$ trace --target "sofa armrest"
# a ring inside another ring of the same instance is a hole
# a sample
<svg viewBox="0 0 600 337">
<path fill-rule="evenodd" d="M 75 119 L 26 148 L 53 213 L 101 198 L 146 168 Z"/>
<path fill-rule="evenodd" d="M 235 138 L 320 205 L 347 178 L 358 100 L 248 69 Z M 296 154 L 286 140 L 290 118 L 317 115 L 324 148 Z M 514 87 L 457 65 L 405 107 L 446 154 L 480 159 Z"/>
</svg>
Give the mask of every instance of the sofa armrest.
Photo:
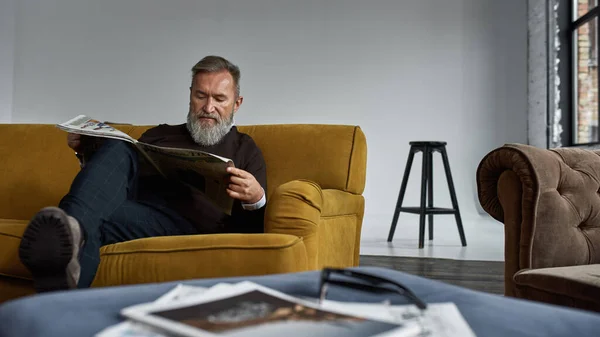
<svg viewBox="0 0 600 337">
<path fill-rule="evenodd" d="M 212 234 L 204 235 L 170 236 L 139 239 L 105 246 L 100 250 L 101 262 L 92 287 L 172 281 L 188 279 L 273 274 L 307 271 L 306 249 L 300 237 L 277 234 Z"/>
<path fill-rule="evenodd" d="M 355 194 L 343 191 L 330 189 L 325 189 L 323 192 L 323 208 L 321 216 L 319 232 L 319 267 L 331 266 L 332 267 L 346 267 L 359 265 L 360 251 L 360 242 L 365 203 L 364 197 L 359 194 Z"/>
<path fill-rule="evenodd" d="M 477 171 L 477 183 L 479 200 L 483 208 L 496 219 L 506 224 L 505 246 L 507 250 L 517 250 L 518 262 L 518 269 L 555 267 L 596 263 L 600 262 L 600 158 L 597 152 L 582 149 L 568 148 L 548 150 L 520 144 L 508 144 L 491 152 L 482 159 Z M 513 200 L 520 197 L 520 203 Z M 507 264 L 516 262 L 506 260 Z M 507 256 L 513 253 L 506 251 Z"/>
<path fill-rule="evenodd" d="M 317 183 L 306 180 L 293 180 L 277 187 L 272 194 L 267 204 L 264 224 L 266 233 L 275 233 L 291 235 L 302 238 L 306 247 L 308 264 L 309 269 L 316 269 L 317 265 L 319 240 L 318 239 L 318 225 L 320 220 L 323 204 L 323 194 L 321 188 Z"/>
<path fill-rule="evenodd" d="M 359 261 L 359 251 L 362 221 L 364 212 L 364 196 L 334 189 L 322 189 L 317 183 L 306 180 L 295 180 L 278 186 L 270 198 L 265 215 L 265 232 L 287 234 L 302 237 L 307 250 L 308 265 L 310 269 L 318 269 L 325 266 L 342 267 L 357 266 Z"/>
</svg>

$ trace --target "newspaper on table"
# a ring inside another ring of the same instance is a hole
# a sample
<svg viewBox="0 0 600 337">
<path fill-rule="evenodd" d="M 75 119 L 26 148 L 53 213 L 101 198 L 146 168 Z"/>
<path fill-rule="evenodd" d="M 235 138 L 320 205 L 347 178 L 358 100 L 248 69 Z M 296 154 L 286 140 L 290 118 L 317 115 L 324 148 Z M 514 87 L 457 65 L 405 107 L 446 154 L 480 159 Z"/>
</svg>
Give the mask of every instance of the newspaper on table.
<svg viewBox="0 0 600 337">
<path fill-rule="evenodd" d="M 378 304 L 350 303 L 334 301 L 323 301 L 322 307 L 331 309 L 335 309 L 343 307 L 346 310 L 350 310 L 359 312 L 368 311 L 381 316 L 401 322 L 415 321 L 420 325 L 421 331 L 415 336 L 426 337 L 424 336 L 439 337 L 474 337 L 476 336 L 454 303 L 450 302 L 428 304 L 426 311 L 422 313 L 415 305 L 394 305 Z"/>
<path fill-rule="evenodd" d="M 58 128 L 70 133 L 74 133 L 89 136 L 116 139 L 131 143 L 147 161 L 161 174 L 166 178 L 173 181 L 177 181 L 204 195 L 225 213 L 231 215 L 233 200 L 226 192 L 228 184 L 226 168 L 234 165 L 232 160 L 224 157 L 197 150 L 156 146 L 138 141 L 127 134 L 106 123 L 101 122 L 84 115 L 80 115 L 70 120 L 57 125 Z"/>
<path fill-rule="evenodd" d="M 263 337 L 276 336 L 327 336 L 331 337 L 374 336 L 412 336 L 419 331 L 419 325 L 411 323 L 401 323 L 388 319 L 383 319 L 368 313 L 356 313 L 340 310 L 323 309 L 316 303 L 296 298 L 251 282 L 243 282 L 219 291 L 212 291 L 183 299 L 175 303 L 151 303 L 138 305 L 123 309 L 120 313 L 128 318 L 154 327 L 164 332 L 180 336 L 259 336 Z"/>
<path fill-rule="evenodd" d="M 243 282 L 236 284 L 220 284 L 207 289 L 180 285 L 154 302 L 125 308 L 121 313 L 130 320 L 101 331 L 95 337 L 163 337 L 179 335 L 188 336 L 279 336 L 283 335 L 298 336 L 458 336 L 470 337 L 475 335 L 453 303 L 431 303 L 423 314 L 413 305 L 392 305 L 373 303 L 352 303 L 332 301 L 327 300 L 320 304 L 313 299 L 292 297 L 250 282 Z"/>
</svg>

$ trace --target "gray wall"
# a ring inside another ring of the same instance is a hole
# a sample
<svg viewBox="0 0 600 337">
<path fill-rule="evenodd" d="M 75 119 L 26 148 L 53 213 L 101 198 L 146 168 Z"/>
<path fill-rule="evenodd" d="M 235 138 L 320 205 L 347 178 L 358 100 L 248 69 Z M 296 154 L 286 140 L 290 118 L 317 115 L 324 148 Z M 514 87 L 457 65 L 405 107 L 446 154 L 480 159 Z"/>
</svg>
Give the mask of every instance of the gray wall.
<svg viewBox="0 0 600 337">
<path fill-rule="evenodd" d="M 524 0 L 462 0 L 324 0 L 302 1 L 256 0 L 235 1 L 157 0 L 20 0 L 17 5 L 14 71 L 14 93 L 12 122 L 56 123 L 82 113 L 104 120 L 136 123 L 183 123 L 187 110 L 187 89 L 190 81 L 189 68 L 205 54 L 220 54 L 239 64 L 242 70 L 242 90 L 245 100 L 236 120 L 238 124 L 312 123 L 358 124 L 365 130 L 369 147 L 364 238 L 386 238 L 411 140 L 445 140 L 464 217 L 478 217 L 475 182 L 476 166 L 487 152 L 507 142 L 527 142 L 527 14 Z M 436 200 L 441 207 L 450 204 L 439 161 L 436 165 Z M 405 203 L 414 205 L 418 202 L 420 166 L 417 160 Z"/>
<path fill-rule="evenodd" d="M 15 28 L 16 0 L 0 0 L 0 123 L 6 123 L 11 121 L 13 102 L 13 85 L 15 41 Z"/>
</svg>

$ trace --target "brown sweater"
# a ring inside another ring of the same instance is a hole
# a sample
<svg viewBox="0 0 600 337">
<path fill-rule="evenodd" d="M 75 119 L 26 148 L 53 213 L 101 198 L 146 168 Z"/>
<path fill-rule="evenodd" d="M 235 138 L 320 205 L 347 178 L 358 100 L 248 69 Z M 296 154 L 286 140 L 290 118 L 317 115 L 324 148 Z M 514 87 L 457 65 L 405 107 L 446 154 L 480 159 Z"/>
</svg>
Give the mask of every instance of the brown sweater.
<svg viewBox="0 0 600 337">
<path fill-rule="evenodd" d="M 166 199 L 170 207 L 195 225 L 201 233 L 223 233 L 227 232 L 244 233 L 257 233 L 264 232 L 264 214 L 265 206 L 257 210 L 244 210 L 240 201 L 235 200 L 231 216 L 225 214 L 215 206 L 202 195 L 182 186 L 175 186 L 158 175 L 140 175 L 139 185 L 139 193 L 140 197 L 147 193 L 155 193 Z M 251 137 L 238 131 L 235 125 L 219 144 L 207 147 L 201 146 L 194 142 L 185 125 L 170 125 L 163 124 L 148 130 L 138 139 L 143 142 L 159 146 L 195 149 L 211 153 L 232 159 L 236 167 L 251 173 L 261 185 L 267 192 L 266 171 L 266 166 L 262 153 Z"/>
</svg>

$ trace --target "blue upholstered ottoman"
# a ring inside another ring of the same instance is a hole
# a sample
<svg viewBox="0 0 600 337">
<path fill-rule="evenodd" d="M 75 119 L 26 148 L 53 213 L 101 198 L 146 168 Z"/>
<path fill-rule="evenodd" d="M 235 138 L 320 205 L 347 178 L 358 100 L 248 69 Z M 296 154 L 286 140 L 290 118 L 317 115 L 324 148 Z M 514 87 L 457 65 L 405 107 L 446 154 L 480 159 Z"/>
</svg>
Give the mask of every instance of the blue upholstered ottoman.
<svg viewBox="0 0 600 337">
<path fill-rule="evenodd" d="M 317 297 L 320 272 L 306 272 L 302 273 L 244 278 L 218 279 L 209 279 L 180 282 L 93 289 L 39 295 L 8 302 L 0 306 L 0 337 L 39 336 L 59 337 L 78 336 L 91 336 L 108 326 L 120 322 L 119 310 L 124 307 L 139 303 L 152 301 L 173 288 L 178 283 L 207 287 L 220 282 L 234 282 L 249 280 L 281 291 L 293 295 Z M 600 336 L 600 315 L 593 313 L 536 303 L 478 292 L 399 272 L 380 268 L 355 268 L 359 270 L 398 281 L 414 291 L 417 295 L 428 303 L 443 302 L 454 302 L 473 330 L 479 336 Z M 329 292 L 328 299 L 336 300 L 373 302 L 385 300 L 383 296 L 354 290 L 332 287 Z M 388 297 L 395 304 L 409 303 L 403 296 Z"/>
</svg>

